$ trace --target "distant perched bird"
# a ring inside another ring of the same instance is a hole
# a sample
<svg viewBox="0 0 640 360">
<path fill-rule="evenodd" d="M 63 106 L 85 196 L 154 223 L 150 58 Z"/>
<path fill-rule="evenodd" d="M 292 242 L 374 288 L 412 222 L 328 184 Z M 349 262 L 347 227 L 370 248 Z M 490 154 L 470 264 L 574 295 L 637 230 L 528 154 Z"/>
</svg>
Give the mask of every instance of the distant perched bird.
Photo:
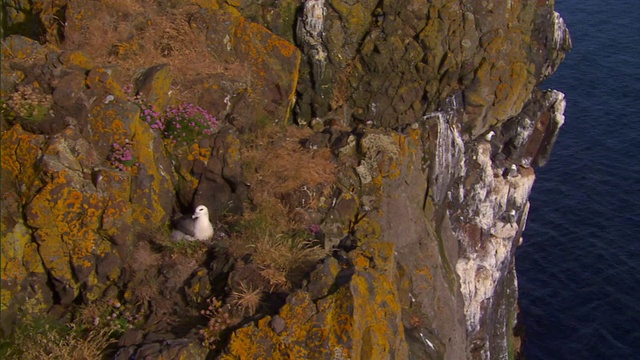
<svg viewBox="0 0 640 360">
<path fill-rule="evenodd" d="M 489 131 L 484 137 L 485 141 L 491 141 L 492 139 L 495 134 L 495 132 L 493 131 Z"/>
<path fill-rule="evenodd" d="M 192 216 L 184 216 L 176 220 L 173 225 L 174 229 L 171 234 L 171 239 L 175 241 L 184 240 L 208 240 L 212 238 L 214 232 L 213 227 L 209 219 L 209 212 L 207 207 L 203 205 L 199 205 Z"/>
</svg>

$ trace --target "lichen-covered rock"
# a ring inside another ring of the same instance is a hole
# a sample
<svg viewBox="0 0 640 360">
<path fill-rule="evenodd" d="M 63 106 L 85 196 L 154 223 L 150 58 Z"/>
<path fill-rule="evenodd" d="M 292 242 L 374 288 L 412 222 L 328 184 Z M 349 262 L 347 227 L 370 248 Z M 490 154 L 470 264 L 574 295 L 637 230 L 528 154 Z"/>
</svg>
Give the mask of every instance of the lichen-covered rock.
<svg viewBox="0 0 640 360">
<path fill-rule="evenodd" d="M 89 114 L 89 126 L 83 131 L 90 139 L 102 159 L 107 158 L 112 150 L 113 144 L 123 144 L 127 141 L 133 142 L 133 155 L 136 159 L 137 165 L 132 170 L 129 199 L 131 215 L 139 226 L 153 228 L 169 219 L 173 201 L 171 194 L 173 190 L 172 168 L 165 153 L 163 142 L 159 135 L 151 130 L 150 126 L 140 119 L 140 108 L 134 104 L 124 100 L 124 95 L 119 85 L 102 68 L 96 68 L 89 75 L 90 79 L 93 72 L 97 72 L 95 78 L 97 82 L 94 87 L 101 86 L 104 98 L 110 92 L 115 98 L 111 101 L 102 101 L 95 106 Z"/>
<path fill-rule="evenodd" d="M 187 31 L 201 37 L 224 71 L 188 79 L 202 106 L 228 122 L 216 134 L 184 146 L 168 143 L 140 117 L 140 107 L 126 98 L 122 68 L 95 63 L 79 49 L 62 51 L 16 35 L 4 39 L 2 51 L 2 97 L 6 97 L 20 85 L 29 85 L 53 97 L 52 113 L 37 126 L 2 123 L 1 309 L 11 315 L 2 319 L 2 331 L 7 331 L 22 299 L 43 296 L 42 311 L 56 302 L 63 305 L 117 295 L 153 310 L 148 321 L 163 320 L 176 308 L 199 307 L 212 293 L 225 287 L 234 290 L 251 275 L 261 276 L 255 264 L 242 263 L 229 275 L 232 260 L 203 264 L 208 253 L 180 264 L 172 255 L 156 267 L 153 238 L 177 208 L 184 210 L 195 203 L 208 205 L 214 218 L 225 212 L 241 214 L 249 193 L 241 165 L 241 134 L 262 130 L 267 124 L 288 122 L 293 108 L 300 124 L 311 124 L 317 132 L 304 143 L 308 150 L 330 147 L 343 170 L 333 192 L 312 215 L 321 228 L 316 235 L 332 253 L 310 276 L 307 284 L 287 295 L 286 304 L 270 317 L 256 311 L 255 319 L 222 339 L 222 358 L 380 358 L 483 359 L 511 357 L 517 297 L 514 252 L 521 239 L 529 206 L 527 199 L 535 176 L 531 166 L 545 163 L 559 127 L 563 124 L 564 99 L 560 92 L 536 90 L 536 86 L 556 69 L 571 45 L 569 34 L 551 2 L 319 0 L 296 1 L 194 0 Z M 117 358 L 202 358 L 214 355 L 182 328 L 180 335 L 129 333 L 122 338 Z M 66 30 L 70 43 L 86 23 L 79 19 L 97 9 L 63 1 L 8 1 L 9 27 L 32 15 L 42 38 L 59 39 L 51 16 L 67 8 Z M 160 64 L 147 69 L 135 89 L 160 108 L 170 103 L 172 68 Z M 142 45 L 134 36 L 111 49 L 119 61 L 140 53 Z M 126 166 L 113 157 L 114 144 L 125 143 L 131 152 Z M 146 253 L 133 243 L 142 239 L 147 246 Z M 149 286 L 136 295 L 137 285 Z"/>
<path fill-rule="evenodd" d="M 248 196 L 248 186 L 243 180 L 243 171 L 240 160 L 240 154 L 241 142 L 236 129 L 230 126 L 223 126 L 215 136 L 210 147 L 205 148 L 210 156 L 194 166 L 192 173 L 197 177 L 198 182 L 195 194 L 191 194 L 195 202 L 207 206 L 212 217 L 216 218 L 226 212 L 232 214 L 241 214 Z"/>
<path fill-rule="evenodd" d="M 86 169 L 90 169 L 96 165 L 97 159 L 85 146 L 86 140 L 70 128 L 53 138 L 43 150 L 43 154 L 39 161 L 40 176 L 44 184 L 25 205 L 25 217 L 30 228 L 35 229 L 33 233 L 44 266 L 52 277 L 62 303 L 70 303 L 78 294 L 80 284 L 88 282 L 95 270 L 94 256 L 101 256 L 114 251 L 110 243 L 98 233 L 102 220 L 103 205 L 106 201 L 105 197 L 99 192 L 91 182 Z M 79 149 L 83 150 L 81 157 L 75 156 Z"/>
<path fill-rule="evenodd" d="M 24 131 L 18 124 L 2 135 L 1 151 L 3 155 L 1 163 L 1 187 L 3 200 L 0 204 L 2 217 L 1 221 L 0 264 L 2 287 L 1 308 L 5 309 L 10 306 L 19 292 L 26 286 L 25 281 L 30 273 L 44 271 L 31 237 L 32 231 L 27 227 L 21 214 L 24 204 L 41 185 L 33 165 L 42 153 L 41 148 L 45 142 L 44 136 L 32 134 Z"/>
<path fill-rule="evenodd" d="M 215 57 L 224 62 L 235 63 L 243 68 L 242 77 L 225 81 L 219 81 L 213 85 L 204 80 L 202 86 L 214 91 L 216 97 L 225 99 L 226 112 L 234 114 L 237 121 L 236 126 L 254 129 L 261 123 L 286 123 L 290 116 L 290 111 L 294 104 L 296 87 L 301 56 L 299 50 L 290 42 L 274 34 L 259 24 L 249 21 L 237 13 L 213 9 L 208 11 L 202 10 L 192 17 L 192 26 L 204 34 L 209 48 Z M 200 102 L 204 104 L 209 102 L 206 93 Z M 222 114 L 225 109 L 215 109 Z"/>
<path fill-rule="evenodd" d="M 227 358 L 260 358 L 260 354 L 276 358 L 304 356 L 333 359 L 337 354 L 326 349 L 340 349 L 340 356 L 350 357 L 392 358 L 389 354 L 376 350 L 369 353 L 355 351 L 361 341 L 367 343 L 360 349 L 370 351 L 373 345 L 363 340 L 382 333 L 389 342 L 400 341 L 402 345 L 384 345 L 391 349 L 402 349 L 403 357 L 456 359 L 473 357 L 485 359 L 513 355 L 512 337 L 516 308 L 516 290 L 514 268 L 514 251 L 520 240 L 529 206 L 527 200 L 534 178 L 533 169 L 518 165 L 545 142 L 538 140 L 543 132 L 549 140 L 557 127 L 546 127 L 550 122 L 561 123 L 561 99 L 550 94 L 529 106 L 527 112 L 509 120 L 492 135 L 479 140 L 464 140 L 459 103 L 451 99 L 446 111 L 428 114 L 423 120 L 398 131 L 371 129 L 358 132 L 358 154 L 342 156 L 341 161 L 354 165 L 352 176 L 343 176 L 342 191 L 326 214 L 322 227 L 327 236 L 340 238 L 328 241 L 342 250 L 312 273 L 307 290 L 292 294 L 279 314 L 285 325 L 278 333 L 274 331 L 269 317 L 235 332 L 227 350 Z M 394 276 L 391 284 L 376 277 L 377 292 L 385 294 L 387 283 L 398 304 L 387 308 L 380 317 L 399 320 L 400 325 L 384 324 L 402 329 L 402 339 L 395 338 L 378 328 L 371 335 L 356 331 L 364 328 L 368 313 L 355 311 L 366 307 L 355 299 L 365 298 L 370 303 L 380 304 L 359 291 L 364 287 L 360 280 L 376 278 L 370 272 L 380 271 L 388 263 L 378 258 L 383 252 L 394 259 Z M 336 338 L 349 340 L 345 343 L 321 342 L 321 347 L 311 339 L 332 339 L 332 334 L 320 329 L 336 327 L 324 321 L 329 318 L 354 326 Z M 525 118 L 530 119 L 533 132 L 514 131 Z M 557 121 L 549 121 L 548 109 L 556 113 Z M 332 266 L 341 264 L 343 269 L 336 274 Z M 314 334 L 303 339 L 298 337 L 299 332 Z"/>
<path fill-rule="evenodd" d="M 346 270 L 348 279 L 335 286 L 331 293 L 317 300 L 315 304 L 310 294 L 304 291 L 297 291 L 290 295 L 285 306 L 279 311 L 279 317 L 284 321 L 285 329 L 278 333 L 274 331 L 270 324 L 271 317 L 262 318 L 257 325 L 249 325 L 234 332 L 224 359 L 276 359 L 305 358 L 328 359 L 342 358 L 349 359 L 370 359 L 407 358 L 407 351 L 401 319 L 400 303 L 395 283 L 397 275 L 392 244 L 378 242 L 364 247 L 351 253 L 349 257 L 352 267 Z M 325 266 L 332 266 L 330 261 Z"/>
<path fill-rule="evenodd" d="M 167 107 L 170 103 L 171 85 L 172 79 L 170 69 L 167 63 L 150 67 L 143 72 L 137 80 L 136 85 L 136 94 L 139 94 L 147 102 L 156 108 L 161 110 Z"/>
<path fill-rule="evenodd" d="M 63 305 L 73 303 L 80 295 L 87 301 L 97 300 L 106 288 L 118 280 L 122 265 L 117 246 L 132 241 L 140 228 L 156 228 L 167 221 L 173 205 L 172 169 L 164 151 L 163 143 L 139 117 L 139 108 L 125 100 L 123 92 L 109 69 L 100 68 L 86 69 L 92 63 L 80 52 L 64 52 L 30 43 L 27 39 L 13 35 L 3 49 L 3 65 L 25 58 L 30 67 L 24 68 L 24 79 L 35 79 L 36 83 L 54 93 L 55 121 L 62 126 L 48 136 L 32 134 L 16 124 L 2 131 L 2 201 L 2 272 L 4 308 L 12 305 L 10 299 L 19 298 L 37 274 L 46 274 L 58 302 Z M 136 139 L 131 151 L 139 164 L 129 172 L 113 169 L 109 162 L 113 144 Z M 12 80 L 12 87 L 20 81 L 19 77 Z"/>
<path fill-rule="evenodd" d="M 0 50 L 2 55 L 2 64 L 0 65 L 2 70 L 1 75 L 2 80 L 0 85 L 1 93 L 0 95 L 4 98 L 15 90 L 15 86 L 25 78 L 25 69 L 14 64 L 14 60 L 23 62 L 36 59 L 42 59 L 50 49 L 40 45 L 37 41 L 18 35 L 11 35 L 3 40 L 3 48 Z"/>
<path fill-rule="evenodd" d="M 229 6 L 246 18 L 265 27 L 275 34 L 283 38 L 292 43 L 294 42 L 294 31 L 296 20 L 296 14 L 300 1 L 298 0 L 286 0 L 258 3 L 254 1 L 246 0 L 239 0 L 235 1 L 225 1 Z"/>
<path fill-rule="evenodd" d="M 3 16 L 2 33 L 9 32 L 12 34 L 20 34 L 35 40 L 45 39 L 49 42 L 56 43 L 61 40 L 64 29 L 64 24 L 60 20 L 64 15 L 67 0 L 8 0 L 3 3 Z"/>
<path fill-rule="evenodd" d="M 485 1 L 467 0 L 457 4 L 445 1 L 374 2 L 323 1 L 305 1 L 305 9 L 298 19 L 298 28 L 305 28 L 307 19 L 313 18 L 318 35 L 316 40 L 307 32 L 302 32 L 297 38 L 310 65 L 303 71 L 298 88 L 300 121 L 307 122 L 314 117 L 335 116 L 347 125 L 370 119 L 380 126 L 393 127 L 418 121 L 425 113 L 438 110 L 442 101 L 459 90 L 462 94 L 463 130 L 473 137 L 519 113 L 534 87 L 554 70 L 572 45 L 563 21 L 549 3 Z M 315 18 L 304 12 L 322 6 Z"/>
<path fill-rule="evenodd" d="M 153 342 L 140 345 L 134 345 L 126 347 L 122 347 L 115 356 L 115 360 L 126 360 L 131 358 L 149 360 L 187 360 L 202 360 L 206 359 L 209 350 L 196 340 L 187 338 L 180 339 L 170 339 L 159 342 Z"/>
</svg>

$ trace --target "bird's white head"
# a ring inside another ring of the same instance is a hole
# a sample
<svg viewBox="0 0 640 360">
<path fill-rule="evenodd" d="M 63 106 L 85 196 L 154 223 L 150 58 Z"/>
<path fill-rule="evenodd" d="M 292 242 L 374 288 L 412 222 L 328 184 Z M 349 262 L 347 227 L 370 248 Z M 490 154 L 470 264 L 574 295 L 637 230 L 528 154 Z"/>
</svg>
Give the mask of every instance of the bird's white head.
<svg viewBox="0 0 640 360">
<path fill-rule="evenodd" d="M 203 205 L 198 205 L 200 206 L 196 207 L 195 211 L 192 217 L 193 219 L 203 217 L 207 219 L 208 219 L 209 214 L 208 209 L 207 207 Z"/>
</svg>

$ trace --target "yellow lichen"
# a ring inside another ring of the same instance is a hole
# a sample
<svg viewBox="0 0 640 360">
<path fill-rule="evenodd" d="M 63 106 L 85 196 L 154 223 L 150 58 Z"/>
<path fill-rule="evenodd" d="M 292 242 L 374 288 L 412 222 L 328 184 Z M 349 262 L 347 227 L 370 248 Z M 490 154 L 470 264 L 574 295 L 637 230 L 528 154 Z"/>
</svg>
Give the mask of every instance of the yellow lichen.
<svg viewBox="0 0 640 360">
<path fill-rule="evenodd" d="M 136 117 L 132 123 L 133 138 L 135 138 L 134 147 L 134 151 L 140 164 L 145 164 L 144 169 L 144 173 L 138 173 L 137 176 L 144 176 L 153 180 L 144 187 L 134 187 L 131 189 L 134 200 L 132 206 L 133 219 L 141 226 L 146 226 L 151 227 L 161 222 L 166 216 L 161 200 L 161 197 L 173 191 L 172 184 L 166 176 L 160 173 L 160 169 L 157 165 L 156 156 L 153 145 L 155 141 L 155 134 L 150 129 L 148 125 Z"/>
<path fill-rule="evenodd" d="M 23 130 L 20 125 L 15 125 L 2 135 L 1 146 L 1 150 L 2 156 L 0 161 L 2 172 L 3 184 L 7 184 L 10 180 L 18 187 L 14 189 L 3 188 L 2 191 L 14 191 L 20 195 L 20 199 L 22 203 L 26 202 L 32 195 L 32 189 L 40 186 L 36 176 L 35 165 L 36 161 L 41 155 L 41 148 L 45 140 L 45 136 L 32 134 Z"/>
<path fill-rule="evenodd" d="M 5 288 L 1 288 L 0 291 L 0 311 L 4 312 L 11 304 L 13 299 L 13 295 L 12 292 Z"/>
<path fill-rule="evenodd" d="M 211 155 L 211 148 L 201 148 L 198 143 L 191 145 L 190 150 L 188 154 L 188 160 L 193 161 L 198 160 L 203 162 L 206 164 L 208 161 Z"/>
<path fill-rule="evenodd" d="M 22 263 L 26 246 L 31 239 L 31 231 L 20 221 L 15 225 L 11 231 L 3 235 L 2 240 L 0 243 L 0 267 L 2 280 L 18 283 L 22 281 L 26 276 L 27 272 Z"/>
<path fill-rule="evenodd" d="M 80 51 L 71 51 L 69 52 L 65 53 L 61 56 L 61 60 L 67 67 L 72 65 L 88 70 L 93 68 L 93 63 L 91 59 L 84 52 Z"/>
</svg>

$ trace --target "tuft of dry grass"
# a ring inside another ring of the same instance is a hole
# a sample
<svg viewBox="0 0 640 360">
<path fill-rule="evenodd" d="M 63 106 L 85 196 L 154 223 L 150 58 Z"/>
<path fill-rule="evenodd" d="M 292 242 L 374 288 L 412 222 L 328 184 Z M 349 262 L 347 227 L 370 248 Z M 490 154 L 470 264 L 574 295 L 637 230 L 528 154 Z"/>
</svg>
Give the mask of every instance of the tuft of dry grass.
<svg viewBox="0 0 640 360">
<path fill-rule="evenodd" d="M 88 330 L 61 326 L 53 320 L 39 319 L 36 321 L 29 322 L 17 329 L 10 340 L 8 348 L 2 354 L 2 359 L 49 359 L 72 360 L 103 359 L 110 345 L 116 342 L 112 337 L 113 329 L 108 327 L 101 327 Z"/>
<path fill-rule="evenodd" d="M 261 303 L 262 295 L 262 289 L 258 288 L 254 289 L 251 285 L 248 285 L 243 282 L 240 282 L 239 289 L 233 291 L 230 297 L 230 302 L 232 305 L 237 307 L 241 314 L 250 316 L 254 314 Z"/>
<path fill-rule="evenodd" d="M 206 257 L 208 249 L 207 245 L 198 241 L 172 241 L 166 229 L 159 228 L 157 229 L 139 229 L 138 241 L 132 247 L 124 261 L 126 267 L 129 271 L 125 272 L 128 278 L 126 279 L 128 298 L 129 303 L 140 305 L 148 311 L 156 314 L 160 314 L 167 323 L 178 323 L 180 319 L 174 316 L 174 298 L 168 293 L 166 280 L 168 276 L 173 284 L 183 284 L 192 273 Z"/>
<path fill-rule="evenodd" d="M 257 239 L 254 245 L 257 256 L 256 261 L 262 266 L 266 268 L 272 268 L 283 272 L 291 276 L 299 269 L 312 269 L 316 262 L 325 257 L 327 253 L 322 247 L 313 245 L 311 241 L 297 234 L 280 234 L 275 236 L 264 236 Z"/>
<path fill-rule="evenodd" d="M 91 332 L 85 336 L 81 336 L 74 332 L 72 332 L 62 335 L 57 332 L 45 329 L 45 331 L 37 333 L 21 334 L 16 339 L 19 349 L 15 348 L 7 354 L 6 359 L 50 359 L 73 360 L 101 359 L 107 347 L 116 341 L 110 338 L 110 333 L 108 329 L 102 329 L 98 331 Z"/>
<path fill-rule="evenodd" d="M 133 272 L 136 274 L 141 274 L 147 272 L 151 268 L 155 266 L 161 262 L 162 256 L 153 250 L 148 242 L 140 241 L 136 243 L 134 248 L 131 254 L 132 257 L 128 264 Z"/>
<path fill-rule="evenodd" d="M 232 255 L 237 258 L 241 258 L 245 254 L 251 254 L 252 260 L 262 269 L 260 273 L 268 280 L 272 290 L 285 290 L 298 283 L 312 269 L 319 260 L 327 256 L 327 252 L 323 247 L 315 245 L 310 241 L 311 235 L 307 230 L 301 228 L 287 217 L 286 209 L 276 200 L 272 198 L 268 202 L 264 202 L 256 210 L 245 213 L 239 221 L 234 233 L 230 239 L 229 248 Z"/>
</svg>

